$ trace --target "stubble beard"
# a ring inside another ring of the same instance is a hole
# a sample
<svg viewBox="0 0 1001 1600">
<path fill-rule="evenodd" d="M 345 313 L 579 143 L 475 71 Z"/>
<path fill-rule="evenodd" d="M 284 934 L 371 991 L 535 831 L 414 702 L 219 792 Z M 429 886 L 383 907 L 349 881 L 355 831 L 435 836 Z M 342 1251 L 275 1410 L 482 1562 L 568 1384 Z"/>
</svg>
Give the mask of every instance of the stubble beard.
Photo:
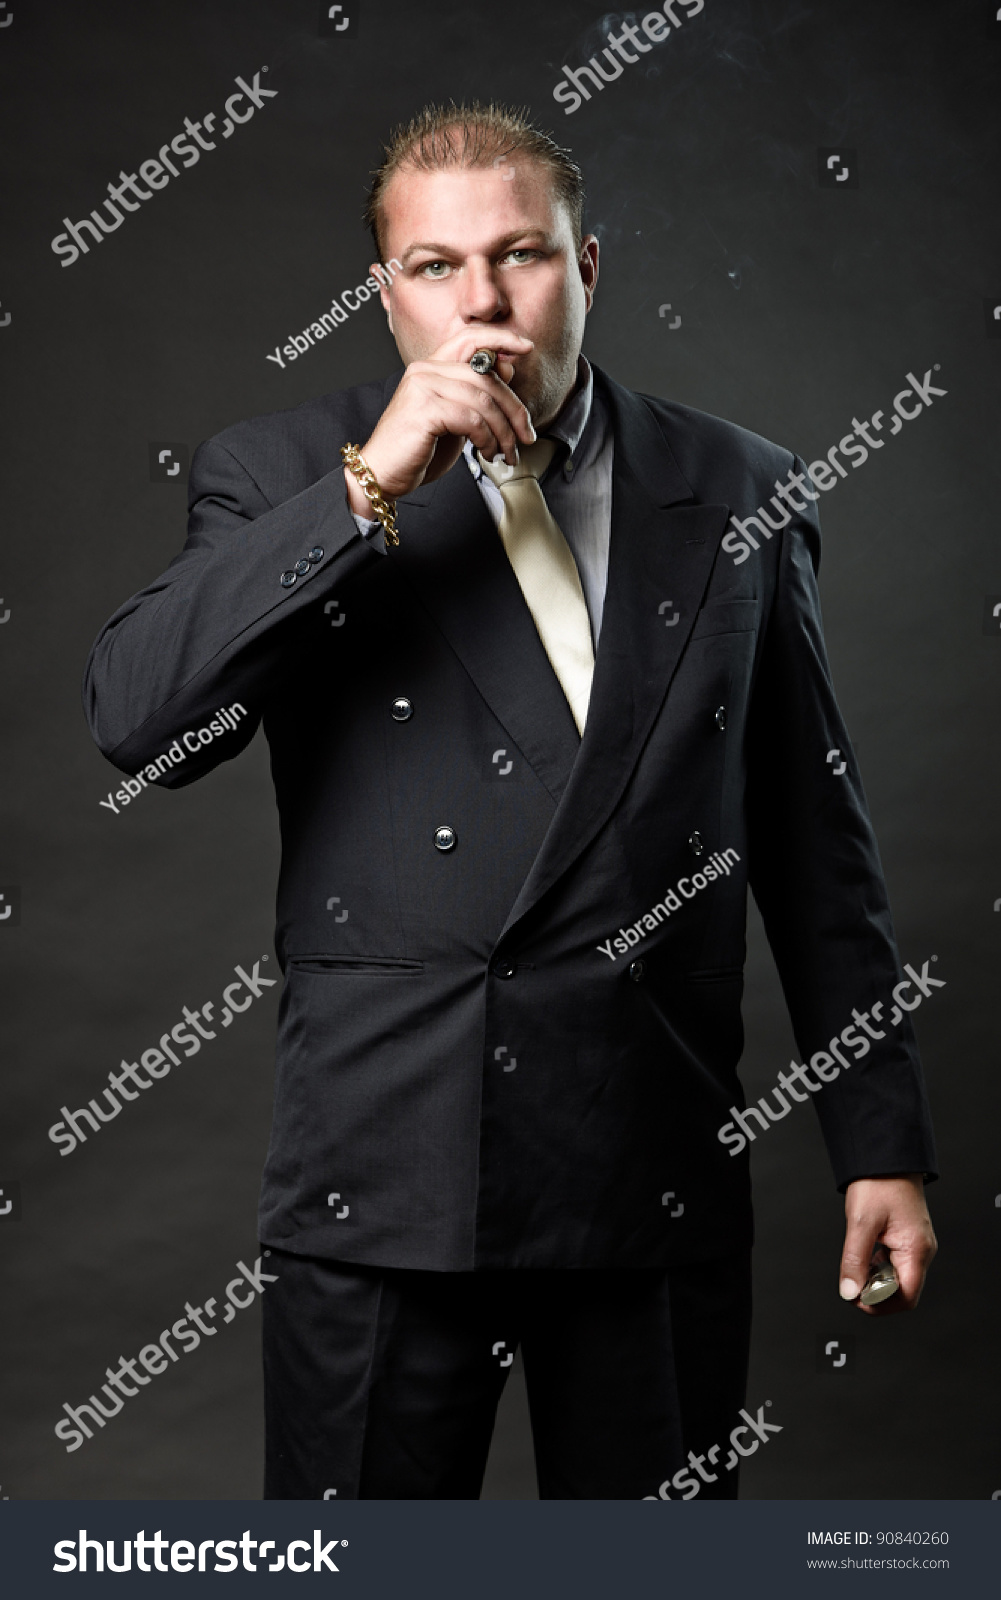
<svg viewBox="0 0 1001 1600">
<path fill-rule="evenodd" d="M 576 383 L 578 362 L 578 351 L 568 345 L 555 352 L 543 354 L 534 371 L 522 374 L 516 369 L 510 387 L 526 407 L 536 429 L 548 426 L 555 418 L 571 394 Z"/>
</svg>

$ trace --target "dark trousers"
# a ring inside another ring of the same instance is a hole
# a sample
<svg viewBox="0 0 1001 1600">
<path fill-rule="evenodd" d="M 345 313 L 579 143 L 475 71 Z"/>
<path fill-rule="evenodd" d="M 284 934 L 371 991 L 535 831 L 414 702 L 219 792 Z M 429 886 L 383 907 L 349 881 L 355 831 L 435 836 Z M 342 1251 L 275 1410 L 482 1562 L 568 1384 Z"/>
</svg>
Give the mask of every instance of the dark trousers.
<svg viewBox="0 0 1001 1600">
<path fill-rule="evenodd" d="M 750 1327 L 750 1252 L 666 1270 L 523 1270 L 444 1273 L 353 1265 L 271 1250 L 268 1265 L 279 1276 L 262 1301 L 267 1435 L 265 1499 L 477 1499 L 480 1494 L 496 1410 L 515 1349 L 521 1345 L 541 1499 L 651 1498 L 664 1486 L 672 1499 L 684 1496 L 667 1482 L 693 1451 L 702 1457 L 718 1443 L 713 1483 L 692 1472 L 702 1498 L 737 1498 L 737 1470 L 724 1472 L 729 1437 L 744 1402 Z"/>
</svg>

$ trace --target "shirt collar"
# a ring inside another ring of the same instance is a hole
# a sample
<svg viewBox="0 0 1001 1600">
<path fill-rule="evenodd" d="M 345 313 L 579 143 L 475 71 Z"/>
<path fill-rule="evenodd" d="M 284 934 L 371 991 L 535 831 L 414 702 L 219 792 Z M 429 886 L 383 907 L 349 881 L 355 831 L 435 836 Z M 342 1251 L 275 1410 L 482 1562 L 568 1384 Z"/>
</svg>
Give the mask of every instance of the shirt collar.
<svg viewBox="0 0 1001 1600">
<path fill-rule="evenodd" d="M 586 358 L 581 354 L 578 359 L 577 377 L 574 389 L 555 419 L 546 430 L 546 436 L 554 437 L 566 443 L 571 457 L 577 449 L 584 434 L 591 415 L 594 389 L 593 372 Z"/>
</svg>

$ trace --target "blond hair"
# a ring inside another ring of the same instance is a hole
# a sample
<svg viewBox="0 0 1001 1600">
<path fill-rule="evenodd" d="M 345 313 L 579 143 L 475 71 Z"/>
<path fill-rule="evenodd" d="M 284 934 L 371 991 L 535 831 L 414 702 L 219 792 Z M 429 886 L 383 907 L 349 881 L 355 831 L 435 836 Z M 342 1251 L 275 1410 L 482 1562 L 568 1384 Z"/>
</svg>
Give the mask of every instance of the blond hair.
<svg viewBox="0 0 1001 1600">
<path fill-rule="evenodd" d="M 582 241 L 585 192 L 582 173 L 568 151 L 529 120 L 528 109 L 476 101 L 428 105 L 410 121 L 394 128 L 383 150 L 383 158 L 374 174 L 363 217 L 371 231 L 379 260 L 384 259 L 383 223 L 385 190 L 393 176 L 402 169 L 437 171 L 452 168 L 498 166 L 517 154 L 545 168 L 550 174 L 555 199 L 566 206 L 571 221 L 575 249 L 579 252 Z"/>
</svg>

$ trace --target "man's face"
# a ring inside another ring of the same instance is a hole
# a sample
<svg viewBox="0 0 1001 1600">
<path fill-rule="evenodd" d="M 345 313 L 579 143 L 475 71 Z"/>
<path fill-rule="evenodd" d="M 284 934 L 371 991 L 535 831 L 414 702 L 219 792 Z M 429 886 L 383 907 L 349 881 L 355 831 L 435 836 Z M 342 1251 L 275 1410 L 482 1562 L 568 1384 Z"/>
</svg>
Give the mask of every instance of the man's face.
<svg viewBox="0 0 1001 1600">
<path fill-rule="evenodd" d="M 489 331 L 511 331 L 534 341 L 534 351 L 516 359 L 512 388 L 527 407 L 537 428 L 549 424 L 573 388 L 586 317 L 597 278 L 598 241 L 589 234 L 577 256 L 567 208 L 554 200 L 549 173 L 542 166 L 516 155 L 492 167 L 423 172 L 403 167 L 390 181 L 384 197 L 383 238 L 387 259 L 397 258 L 404 266 L 381 296 L 403 362 L 430 358 L 446 339 L 468 329 L 483 330 L 483 343 L 489 347 Z"/>
</svg>

